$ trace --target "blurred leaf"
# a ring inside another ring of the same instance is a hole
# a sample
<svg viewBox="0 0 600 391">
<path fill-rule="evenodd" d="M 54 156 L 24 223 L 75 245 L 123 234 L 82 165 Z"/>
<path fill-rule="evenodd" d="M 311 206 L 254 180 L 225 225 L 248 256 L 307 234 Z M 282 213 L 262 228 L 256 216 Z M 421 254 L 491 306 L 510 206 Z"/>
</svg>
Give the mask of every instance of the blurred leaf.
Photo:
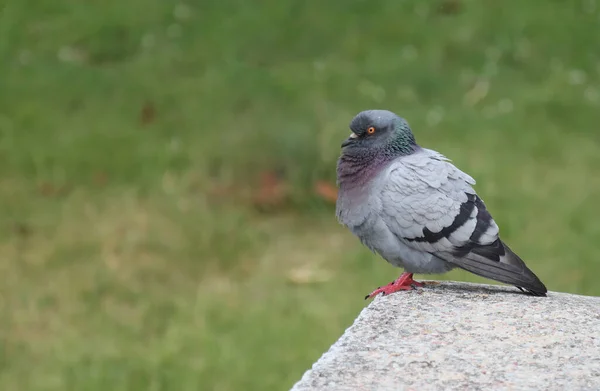
<svg viewBox="0 0 600 391">
<path fill-rule="evenodd" d="M 143 126 L 151 124 L 155 120 L 156 114 L 156 110 L 154 104 L 151 102 L 145 102 L 140 112 L 140 124 Z"/>
<path fill-rule="evenodd" d="M 334 203 L 337 201 L 338 192 L 337 188 L 328 182 L 322 181 L 316 181 L 314 188 L 315 193 L 324 200 Z"/>
<path fill-rule="evenodd" d="M 22 222 L 15 222 L 12 226 L 12 230 L 17 236 L 22 237 L 27 237 L 31 235 L 32 231 L 31 227 L 27 224 Z"/>
<path fill-rule="evenodd" d="M 105 187 L 108 182 L 108 177 L 107 173 L 103 171 L 98 171 L 100 172 L 95 173 L 93 177 L 93 182 L 96 186 L 101 187 Z"/>
<path fill-rule="evenodd" d="M 489 92 L 490 84 L 488 80 L 478 80 L 475 84 L 472 89 L 467 92 L 464 97 L 464 102 L 466 105 L 471 107 L 474 106 L 485 98 Z"/>
<path fill-rule="evenodd" d="M 42 182 L 38 187 L 38 191 L 42 196 L 47 197 L 63 196 L 67 194 L 71 189 L 71 187 L 67 185 L 56 185 L 52 183 L 48 182 Z"/>
<path fill-rule="evenodd" d="M 259 187 L 253 198 L 253 203 L 259 210 L 264 211 L 276 208 L 282 207 L 289 198 L 289 188 L 283 180 L 283 174 L 275 171 L 268 171 L 260 174 Z"/>
<path fill-rule="evenodd" d="M 448 15 L 452 15 L 460 13 L 462 9 L 462 2 L 458 0 L 443 0 L 439 8 L 439 13 Z"/>
<path fill-rule="evenodd" d="M 287 275 L 287 278 L 291 283 L 301 285 L 305 284 L 320 283 L 327 282 L 332 278 L 332 274 L 329 272 L 306 266 L 305 267 L 301 267 L 290 270 Z"/>
</svg>

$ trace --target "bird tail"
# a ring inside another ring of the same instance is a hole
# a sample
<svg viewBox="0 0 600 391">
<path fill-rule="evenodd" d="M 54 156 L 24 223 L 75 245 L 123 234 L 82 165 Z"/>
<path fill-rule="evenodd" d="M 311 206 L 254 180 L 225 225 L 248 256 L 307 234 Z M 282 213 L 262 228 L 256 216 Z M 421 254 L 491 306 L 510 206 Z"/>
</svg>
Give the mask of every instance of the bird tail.
<svg viewBox="0 0 600 391">
<path fill-rule="evenodd" d="M 520 290 L 528 292 L 535 296 L 546 296 L 547 289 L 541 281 L 525 264 L 523 260 L 508 247 L 505 243 L 499 239 L 490 245 L 471 247 L 458 250 L 445 260 L 457 266 L 474 274 L 500 282 L 516 286 Z"/>
</svg>

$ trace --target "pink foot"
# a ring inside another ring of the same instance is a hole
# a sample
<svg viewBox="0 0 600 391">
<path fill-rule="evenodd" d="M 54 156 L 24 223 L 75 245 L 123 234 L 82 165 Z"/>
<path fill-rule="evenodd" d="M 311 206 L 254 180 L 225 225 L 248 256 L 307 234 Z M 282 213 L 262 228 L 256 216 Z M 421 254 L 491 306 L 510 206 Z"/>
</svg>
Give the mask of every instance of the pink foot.
<svg viewBox="0 0 600 391">
<path fill-rule="evenodd" d="M 368 299 L 373 297 L 382 292 L 384 296 L 395 292 L 406 290 L 412 290 L 416 286 L 421 287 L 425 285 L 420 282 L 413 280 L 413 273 L 404 272 L 399 278 L 384 287 L 380 287 L 369 294 L 364 299 Z"/>
</svg>

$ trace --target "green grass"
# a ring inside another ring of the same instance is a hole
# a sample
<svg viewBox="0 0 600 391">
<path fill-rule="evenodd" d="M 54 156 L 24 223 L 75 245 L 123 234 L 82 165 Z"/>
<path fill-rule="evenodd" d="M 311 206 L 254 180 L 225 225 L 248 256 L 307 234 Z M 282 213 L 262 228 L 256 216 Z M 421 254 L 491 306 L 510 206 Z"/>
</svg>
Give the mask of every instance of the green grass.
<svg viewBox="0 0 600 391">
<path fill-rule="evenodd" d="M 399 272 L 368 251 L 335 221 L 332 204 L 320 199 L 313 191 L 315 181 L 335 182 L 335 162 L 351 116 L 366 108 L 390 108 L 408 119 L 420 143 L 443 153 L 478 180 L 477 189 L 500 225 L 503 236 L 552 290 L 599 296 L 600 200 L 600 54 L 598 43 L 600 12 L 594 2 L 548 2 L 540 6 L 515 0 L 500 3 L 470 0 L 420 1 L 230 1 L 221 2 L 109 1 L 97 6 L 74 0 L 4 0 L 0 5 L 0 339 L 0 388 L 10 390 L 277 390 L 289 388 L 350 324 L 365 303 L 361 298 L 373 288 L 392 280 Z M 288 193 L 267 208 L 255 206 L 261 173 L 279 171 Z M 458 270 L 440 278 L 488 282 Z"/>
</svg>

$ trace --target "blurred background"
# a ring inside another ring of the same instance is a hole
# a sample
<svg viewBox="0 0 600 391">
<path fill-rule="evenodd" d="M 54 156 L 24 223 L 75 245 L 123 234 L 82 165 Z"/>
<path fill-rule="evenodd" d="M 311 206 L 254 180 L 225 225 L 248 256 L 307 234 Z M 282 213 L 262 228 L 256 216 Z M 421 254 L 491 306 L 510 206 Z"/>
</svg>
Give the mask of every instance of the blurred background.
<svg viewBox="0 0 600 391">
<path fill-rule="evenodd" d="M 141 0 L 90 2 L 71 0 L 0 0 L 0 374 L 1 390 L 288 390 L 351 323 L 365 304 L 364 295 L 397 277 L 401 272 L 367 250 L 335 220 L 335 164 L 351 118 L 362 109 L 379 108 L 395 111 L 409 121 L 420 144 L 441 152 L 477 180 L 477 189 L 500 226 L 503 237 L 547 285 L 550 290 L 600 296 L 600 207 L 600 40 L 600 2 L 593 0 L 553 1 L 410 0 L 282 1 Z M 439 278 L 490 283 L 465 272 L 455 271 Z"/>
</svg>

